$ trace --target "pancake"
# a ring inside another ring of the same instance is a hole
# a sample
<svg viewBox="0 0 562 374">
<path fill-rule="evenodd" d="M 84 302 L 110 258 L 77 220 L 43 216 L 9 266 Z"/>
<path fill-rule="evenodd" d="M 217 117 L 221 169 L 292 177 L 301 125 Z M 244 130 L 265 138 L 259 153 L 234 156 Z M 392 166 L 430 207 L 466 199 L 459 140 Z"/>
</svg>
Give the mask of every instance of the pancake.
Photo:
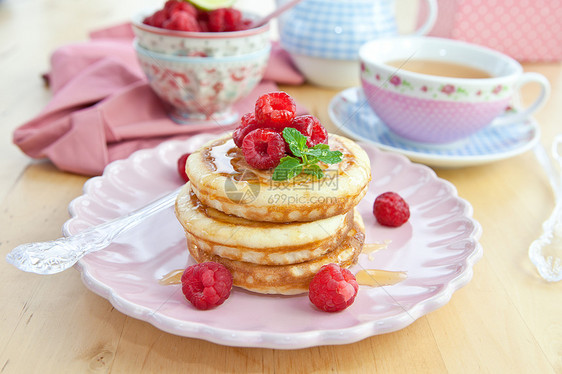
<svg viewBox="0 0 562 374">
<path fill-rule="evenodd" d="M 348 231 L 340 245 L 330 252 L 309 261 L 287 265 L 262 265 L 227 259 L 201 250 L 192 240 L 191 234 L 186 233 L 188 248 L 191 255 L 197 262 L 213 261 L 221 263 L 230 270 L 233 276 L 233 284 L 250 291 L 265 294 L 273 294 L 294 295 L 308 292 L 309 283 L 322 266 L 331 263 L 335 263 L 346 268 L 356 263 L 364 242 L 364 226 L 361 217 L 358 213 L 354 218 L 354 224 L 352 229 Z"/>
<path fill-rule="evenodd" d="M 271 180 L 273 170 L 256 170 L 247 164 L 240 149 L 234 145 L 230 133 L 210 142 L 197 151 L 191 154 L 186 163 L 186 172 L 191 182 L 193 191 L 204 205 L 214 208 L 225 213 L 255 221 L 282 222 L 303 222 L 317 220 L 344 214 L 356 206 L 365 194 L 371 177 L 369 157 L 361 147 L 349 139 L 335 135 L 329 135 L 330 150 L 340 150 L 343 154 L 343 161 L 334 165 L 319 164 L 325 171 L 325 177 L 318 180 L 304 173 L 290 180 L 280 182 Z"/>
<path fill-rule="evenodd" d="M 323 255 L 336 247 L 351 228 L 353 224 L 353 210 L 345 214 L 311 222 L 276 223 L 253 221 L 223 213 L 202 204 L 196 196 L 190 189 L 191 185 L 187 183 L 180 192 L 176 201 L 175 209 L 177 218 L 184 228 L 191 236 L 191 240 L 202 251 L 233 260 L 269 265 L 278 265 L 302 262 Z"/>
</svg>

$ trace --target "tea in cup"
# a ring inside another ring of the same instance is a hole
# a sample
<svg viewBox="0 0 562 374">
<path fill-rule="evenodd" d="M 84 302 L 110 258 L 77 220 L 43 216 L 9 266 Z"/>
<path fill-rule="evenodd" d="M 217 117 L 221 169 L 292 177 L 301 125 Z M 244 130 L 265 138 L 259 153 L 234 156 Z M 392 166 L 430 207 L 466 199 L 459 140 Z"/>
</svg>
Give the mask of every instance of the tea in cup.
<svg viewBox="0 0 562 374">
<path fill-rule="evenodd" d="M 404 139 L 421 143 L 442 144 L 453 142 L 466 138 L 487 126 L 496 126 L 525 121 L 548 99 L 550 88 L 548 80 L 538 73 L 524 72 L 522 66 L 515 60 L 508 56 L 488 48 L 455 40 L 421 36 L 417 37 L 398 37 L 381 39 L 369 42 L 362 46 L 359 52 L 361 64 L 361 83 L 368 103 L 379 118 L 393 133 Z M 513 103 L 523 85 L 533 82 L 540 85 L 540 93 L 533 103 L 525 108 L 514 108 Z"/>
</svg>

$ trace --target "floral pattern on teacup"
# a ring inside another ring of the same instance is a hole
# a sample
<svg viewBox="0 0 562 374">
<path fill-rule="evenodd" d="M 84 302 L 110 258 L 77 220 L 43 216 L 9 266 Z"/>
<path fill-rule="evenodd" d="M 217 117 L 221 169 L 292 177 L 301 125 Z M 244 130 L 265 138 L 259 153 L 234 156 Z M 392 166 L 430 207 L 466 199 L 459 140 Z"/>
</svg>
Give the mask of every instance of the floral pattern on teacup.
<svg viewBox="0 0 562 374">
<path fill-rule="evenodd" d="M 418 83 L 409 80 L 398 74 L 386 74 L 382 72 L 372 71 L 362 62 L 360 66 L 362 78 L 376 82 L 382 87 L 390 87 L 400 93 L 408 93 L 420 97 L 430 99 L 462 100 L 471 99 L 478 101 L 485 101 L 501 99 L 509 96 L 511 91 L 509 86 L 500 84 L 488 89 L 475 89 L 471 87 L 465 87 L 457 84 L 449 83 L 435 83 L 434 85 L 427 83 Z"/>
</svg>

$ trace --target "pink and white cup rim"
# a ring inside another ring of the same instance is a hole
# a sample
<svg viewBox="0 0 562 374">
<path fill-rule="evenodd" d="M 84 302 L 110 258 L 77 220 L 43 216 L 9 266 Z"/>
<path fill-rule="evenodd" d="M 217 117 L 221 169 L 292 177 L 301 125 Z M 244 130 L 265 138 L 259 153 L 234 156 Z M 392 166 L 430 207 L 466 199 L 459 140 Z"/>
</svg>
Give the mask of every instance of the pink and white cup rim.
<svg viewBox="0 0 562 374">
<path fill-rule="evenodd" d="M 398 36 L 396 37 L 379 39 L 365 43 L 360 49 L 359 54 L 361 63 L 369 64 L 389 73 L 396 73 L 398 68 L 385 64 L 390 61 L 402 59 L 435 59 L 435 55 L 431 52 L 427 53 L 421 50 L 414 54 L 411 46 L 415 43 L 428 45 L 442 50 L 441 58 L 446 61 L 476 67 L 489 73 L 492 77 L 486 78 L 460 78 L 429 75 L 400 69 L 400 75 L 437 82 L 452 82 L 456 83 L 481 85 L 486 82 L 492 84 L 511 79 L 515 80 L 523 71 L 521 64 L 514 59 L 502 53 L 486 47 L 473 44 L 462 41 L 444 38 L 424 36 Z M 475 57 L 475 52 L 480 57 L 486 56 L 488 60 L 501 61 L 501 73 L 490 71 L 490 66 L 485 64 L 478 64 L 479 58 Z M 466 57 L 451 55 L 447 48 L 463 49 Z M 472 62 L 467 60 L 469 50 L 472 55 Z M 397 45 L 409 47 L 397 49 Z"/>
</svg>

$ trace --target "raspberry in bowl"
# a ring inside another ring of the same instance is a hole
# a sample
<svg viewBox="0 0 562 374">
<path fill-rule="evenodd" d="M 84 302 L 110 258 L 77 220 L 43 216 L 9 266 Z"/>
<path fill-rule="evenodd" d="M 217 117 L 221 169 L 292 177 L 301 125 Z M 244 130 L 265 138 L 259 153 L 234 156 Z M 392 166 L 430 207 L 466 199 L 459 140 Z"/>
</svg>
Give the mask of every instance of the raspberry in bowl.
<svg viewBox="0 0 562 374">
<path fill-rule="evenodd" d="M 250 29 L 251 22 L 259 16 L 231 8 L 221 8 L 210 11 L 198 10 L 190 4 L 184 1 L 167 1 L 163 8 L 156 10 L 142 12 L 133 17 L 132 22 L 133 30 L 139 45 L 147 50 L 159 53 L 180 56 L 211 57 L 224 57 L 248 54 L 266 49 L 270 45 L 269 24 Z"/>
<path fill-rule="evenodd" d="M 170 117 L 177 123 L 186 124 L 210 124 L 229 125 L 237 121 L 240 117 L 233 109 L 233 105 L 240 99 L 244 98 L 261 80 L 265 71 L 271 49 L 271 42 L 269 38 L 269 24 L 260 27 L 252 28 L 252 21 L 256 17 L 232 8 L 220 8 L 207 11 L 195 8 L 191 3 L 177 0 L 169 0 L 158 10 L 138 14 L 133 20 L 133 30 L 136 36 L 134 44 L 138 59 L 152 89 L 169 108 Z"/>
</svg>

